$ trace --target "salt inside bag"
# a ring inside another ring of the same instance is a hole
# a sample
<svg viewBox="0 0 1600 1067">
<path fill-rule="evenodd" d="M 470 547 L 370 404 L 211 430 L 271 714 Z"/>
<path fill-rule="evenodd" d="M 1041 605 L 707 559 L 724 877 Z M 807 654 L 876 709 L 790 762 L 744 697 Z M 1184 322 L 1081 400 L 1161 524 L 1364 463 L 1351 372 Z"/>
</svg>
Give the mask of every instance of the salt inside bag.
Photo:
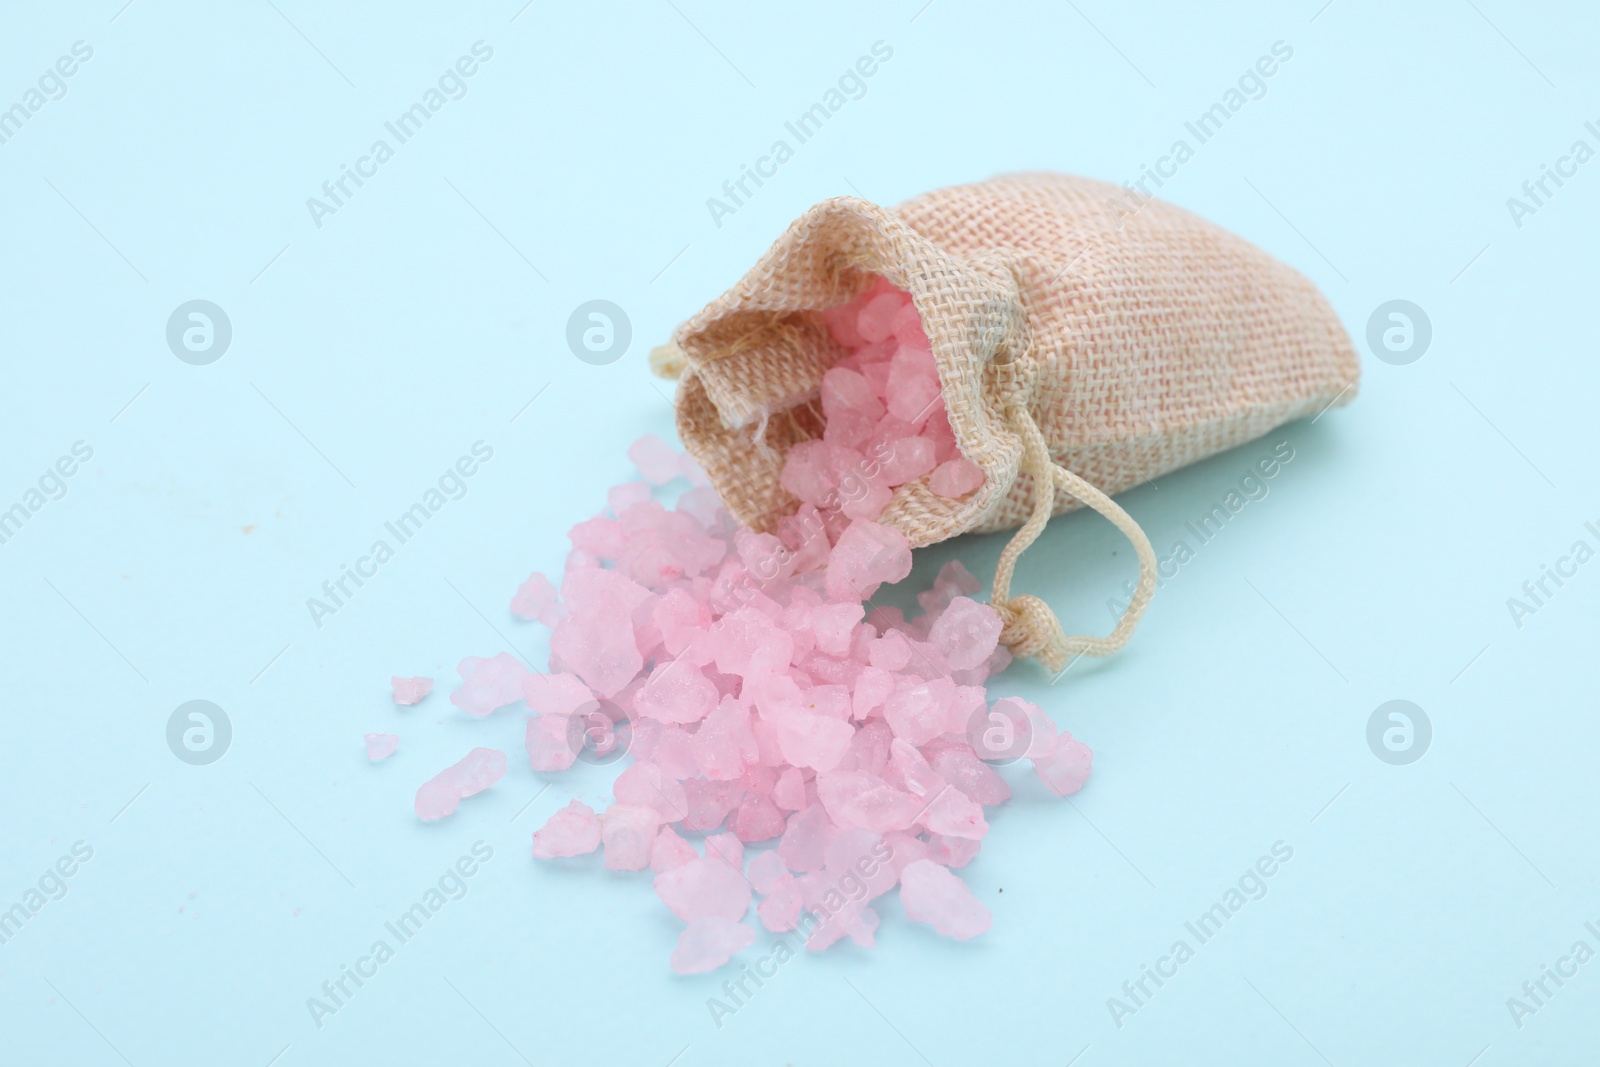
<svg viewBox="0 0 1600 1067">
<path fill-rule="evenodd" d="M 824 373 L 846 353 L 821 314 L 856 298 L 882 279 L 911 295 L 935 359 L 946 412 L 960 452 L 984 472 L 983 484 L 963 499 L 931 492 L 926 477 L 898 486 L 879 517 L 920 547 L 964 533 L 1021 528 L 1000 559 L 992 592 L 1007 647 L 1058 672 L 1077 654 L 1108 655 L 1125 643 L 1155 588 L 1155 556 L 1141 529 L 1108 495 L 1258 437 L 1282 424 L 1354 399 L 1359 362 L 1337 314 L 1309 279 L 1242 239 L 1172 204 L 1151 199 L 1133 207 L 1120 187 L 1068 175 L 1022 174 L 938 190 L 890 210 L 850 196 L 823 201 L 798 218 L 739 282 L 679 328 L 671 347 L 653 354 L 654 365 L 680 377 L 676 404 L 679 435 L 738 521 L 767 532 L 801 503 L 780 482 L 787 452 L 824 432 L 818 390 Z M 1140 562 L 1139 585 L 1125 614 L 1109 637 L 1068 636 L 1042 600 L 1010 593 L 1011 569 L 1049 517 L 1085 503 L 1111 519 L 1132 541 Z"/>
</svg>

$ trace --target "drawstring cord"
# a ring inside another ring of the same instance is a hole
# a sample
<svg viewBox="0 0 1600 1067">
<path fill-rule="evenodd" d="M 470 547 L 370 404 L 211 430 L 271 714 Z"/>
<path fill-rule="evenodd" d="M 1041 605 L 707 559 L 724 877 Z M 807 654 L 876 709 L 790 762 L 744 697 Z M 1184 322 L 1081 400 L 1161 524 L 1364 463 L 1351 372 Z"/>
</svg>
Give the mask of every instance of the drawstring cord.
<svg viewBox="0 0 1600 1067">
<path fill-rule="evenodd" d="M 1004 623 L 1001 640 L 1017 658 L 1036 657 L 1052 675 L 1061 672 L 1076 655 L 1107 656 L 1122 648 L 1131 636 L 1155 591 L 1157 563 L 1151 544 L 1139 525 L 1105 493 L 1051 460 L 1043 436 L 1023 403 L 1009 404 L 1005 414 L 1024 444 L 1023 469 L 1033 477 L 1033 511 L 1000 555 L 993 584 L 992 604 Z M 1064 491 L 1110 520 L 1132 543 L 1139 560 L 1139 578 L 1133 598 L 1111 633 L 1107 637 L 1067 636 L 1052 610 L 1039 598 L 1026 594 L 1010 596 L 1010 588 L 1016 561 L 1040 534 L 1053 512 L 1056 490 Z"/>
</svg>

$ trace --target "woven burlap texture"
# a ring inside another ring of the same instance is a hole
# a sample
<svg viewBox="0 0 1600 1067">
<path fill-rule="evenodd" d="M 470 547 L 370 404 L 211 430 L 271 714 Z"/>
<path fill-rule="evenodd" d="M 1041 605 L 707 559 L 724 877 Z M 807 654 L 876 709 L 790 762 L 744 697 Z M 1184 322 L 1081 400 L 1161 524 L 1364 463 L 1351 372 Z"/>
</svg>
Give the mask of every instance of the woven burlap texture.
<svg viewBox="0 0 1600 1067">
<path fill-rule="evenodd" d="M 1013 528 L 1029 519 L 1037 477 L 1024 470 L 1024 437 L 1006 411 L 1024 408 L 1043 436 L 1051 461 L 1108 494 L 1117 492 L 1267 433 L 1281 424 L 1354 399 L 1359 361 L 1334 310 L 1309 280 L 1253 245 L 1174 205 L 1093 180 L 1055 174 L 1020 174 L 938 190 L 889 210 L 850 196 L 824 201 L 797 219 L 739 282 L 679 328 L 674 339 L 685 360 L 676 402 L 679 435 L 740 523 L 765 531 L 800 504 L 778 481 L 788 448 L 822 433 L 818 388 L 822 374 L 843 354 L 817 313 L 859 295 L 880 274 L 913 297 L 935 356 L 951 425 L 962 453 L 984 470 L 985 484 L 965 501 L 939 498 L 921 480 L 900 487 L 879 520 L 901 529 L 916 548 L 960 534 Z M 1081 503 L 1063 491 L 1051 501 L 1057 514 Z"/>
</svg>

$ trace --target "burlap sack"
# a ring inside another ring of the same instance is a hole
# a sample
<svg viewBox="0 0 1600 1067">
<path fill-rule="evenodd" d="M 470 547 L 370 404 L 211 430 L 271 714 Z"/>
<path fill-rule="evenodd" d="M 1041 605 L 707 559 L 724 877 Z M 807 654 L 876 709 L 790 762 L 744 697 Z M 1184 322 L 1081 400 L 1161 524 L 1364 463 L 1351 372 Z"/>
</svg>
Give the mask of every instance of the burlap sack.
<svg viewBox="0 0 1600 1067">
<path fill-rule="evenodd" d="M 1007 625 L 1003 639 L 1017 656 L 1035 656 L 1056 672 L 1078 654 L 1105 655 L 1124 644 L 1154 589 L 1155 557 L 1139 527 L 1107 496 L 1264 434 L 1281 424 L 1354 398 L 1359 362 L 1334 311 L 1310 281 L 1249 243 L 1178 207 L 1152 199 L 1137 203 L 1120 187 L 1077 177 L 1026 173 L 932 192 L 890 211 L 851 196 L 824 201 L 801 216 L 737 284 L 680 327 L 666 362 L 682 373 L 676 401 L 679 434 L 738 521 L 764 531 L 799 504 L 778 482 L 788 448 L 823 432 L 818 382 L 842 353 L 817 312 L 850 300 L 881 275 L 912 296 L 932 345 L 957 445 L 985 474 L 985 485 L 964 501 L 937 497 L 920 481 L 901 486 L 881 517 L 920 547 L 966 532 L 1022 527 L 1000 560 L 992 600 Z M 1141 560 L 1140 584 L 1127 612 L 1109 638 L 1067 637 L 1046 604 L 1008 590 L 1016 558 L 1050 517 L 1081 502 L 1097 508 L 1127 533 Z"/>
</svg>

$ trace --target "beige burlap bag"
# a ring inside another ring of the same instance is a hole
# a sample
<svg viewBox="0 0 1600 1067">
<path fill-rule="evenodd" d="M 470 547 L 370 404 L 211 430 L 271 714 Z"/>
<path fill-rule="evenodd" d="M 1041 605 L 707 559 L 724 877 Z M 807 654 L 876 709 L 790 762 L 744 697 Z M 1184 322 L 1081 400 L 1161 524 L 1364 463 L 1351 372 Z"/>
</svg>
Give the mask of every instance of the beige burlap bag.
<svg viewBox="0 0 1600 1067">
<path fill-rule="evenodd" d="M 842 352 L 818 312 L 849 301 L 881 275 L 911 295 L 930 339 L 956 444 L 985 474 L 984 486 L 963 501 L 930 493 L 923 479 L 900 487 L 881 517 L 919 547 L 961 534 L 1021 527 L 1000 558 L 991 599 L 1006 624 L 1002 639 L 1017 657 L 1035 656 L 1054 673 L 1079 654 L 1107 655 L 1125 643 L 1155 588 L 1155 556 L 1139 526 L 1108 496 L 1354 397 L 1360 368 L 1348 336 L 1326 299 L 1306 278 L 1249 243 L 1178 207 L 1152 199 L 1136 204 L 1121 187 L 1070 176 L 1026 173 L 935 191 L 890 210 L 850 196 L 824 201 L 800 217 L 738 283 L 678 329 L 674 347 L 652 353 L 656 369 L 681 376 L 676 403 L 679 434 L 739 522 L 766 531 L 800 503 L 779 484 L 785 455 L 793 445 L 823 433 L 818 382 Z M 1134 542 L 1141 573 L 1131 605 L 1108 638 L 1067 636 L 1043 601 L 1009 592 L 1015 561 L 1051 516 L 1082 503 L 1106 515 Z"/>
</svg>

